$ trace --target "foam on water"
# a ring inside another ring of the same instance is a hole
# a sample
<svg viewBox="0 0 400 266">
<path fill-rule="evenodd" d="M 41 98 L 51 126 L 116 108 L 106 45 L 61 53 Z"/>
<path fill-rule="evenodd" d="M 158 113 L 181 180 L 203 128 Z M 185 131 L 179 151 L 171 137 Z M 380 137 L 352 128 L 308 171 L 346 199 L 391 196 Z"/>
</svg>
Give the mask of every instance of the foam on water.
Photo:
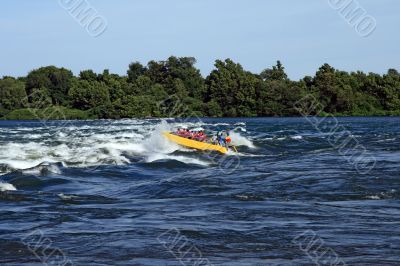
<svg viewBox="0 0 400 266">
<path fill-rule="evenodd" d="M 152 162 L 164 160 L 175 160 L 188 164 L 209 165 L 210 163 L 188 155 L 197 151 L 185 148 L 166 140 L 162 133 L 166 131 L 172 131 L 183 125 L 193 128 L 198 127 L 206 127 L 209 134 L 215 134 L 220 130 L 220 126 L 230 125 L 226 123 L 217 123 L 189 122 L 185 123 L 165 120 L 161 121 L 139 120 L 133 120 L 105 121 L 80 125 L 68 123 L 59 127 L 54 126 L 30 128 L 20 128 L 8 138 L 5 134 L 0 141 L 1 147 L 0 151 L 0 163 L 14 169 L 26 169 L 30 171 L 37 171 L 33 168 L 46 162 L 52 165 L 60 162 L 66 167 L 90 167 L 111 164 L 122 165 L 131 163 L 131 157 L 142 157 L 145 162 Z M 255 148 L 253 142 L 235 131 L 230 131 L 234 145 Z M 48 166 L 48 171 L 57 173 L 61 172 Z M 1 129 L 9 134 L 13 129 Z M 237 131 L 246 132 L 245 128 L 240 127 Z M 173 154 L 177 152 L 181 154 Z"/>
<path fill-rule="evenodd" d="M 303 137 L 299 135 L 295 135 L 297 136 L 292 136 L 291 139 L 295 140 L 299 140 L 303 139 Z"/>
<path fill-rule="evenodd" d="M 39 122 L 3 121 L 0 130 L 0 173 L 7 173 L 1 176 L 0 195 L 3 214 L 0 221 L 2 261 L 23 265 L 35 260 L 34 256 L 21 245 L 21 239 L 39 226 L 52 239 L 56 240 L 52 248 L 66 251 L 70 260 L 77 265 L 85 265 L 92 261 L 100 265 L 127 265 L 133 262 L 142 265 L 157 265 L 176 264 L 173 256 L 167 256 L 160 245 L 152 249 L 158 235 L 164 232 L 162 241 L 168 238 L 171 226 L 181 229 L 182 236 L 197 240 L 200 249 L 204 248 L 210 263 L 225 265 L 262 265 L 269 262 L 278 265 L 308 265 L 314 262 L 298 249 L 286 248 L 291 239 L 313 229 L 327 244 L 325 248 L 335 250 L 348 265 L 357 261 L 361 265 L 395 265 L 400 258 L 393 250 L 397 247 L 398 223 L 400 219 L 399 200 L 400 118 L 337 118 L 342 123 L 348 121 L 348 130 L 362 136 L 359 140 L 377 161 L 376 167 L 366 175 L 360 174 L 348 160 L 330 145 L 326 135 L 319 133 L 304 118 L 240 119 L 247 122 L 246 126 L 233 124 L 238 120 L 230 119 L 205 119 L 207 135 L 241 126 L 247 130 L 236 129 L 232 135 L 239 152 L 222 155 L 185 149 L 165 140 L 162 135 L 162 130 L 173 130 L 181 120 L 170 120 L 168 125 L 157 120 L 89 121 L 74 121 L 67 127 L 38 128 Z M 26 170 L 14 169 L 5 163 L 26 163 L 25 168 L 34 167 Z M 16 131 L 24 122 L 31 126 L 30 130 Z M 376 143 L 376 140 L 397 138 L 394 142 Z M 61 171 L 59 175 L 48 170 L 56 167 Z M 90 165 L 105 165 L 91 171 Z M 231 126 L 216 126 L 220 122 L 225 122 Z M 41 138 L 27 138 L 32 133 Z M 270 243 L 267 248 L 256 243 Z M 149 257 L 149 248 L 153 250 L 154 256 Z M 114 167 L 114 163 L 127 165 Z M 228 247 L 226 239 L 232 240 Z"/>
<path fill-rule="evenodd" d="M 147 156 L 146 162 L 153 162 L 167 160 L 174 160 L 187 164 L 194 164 L 204 166 L 209 166 L 211 163 L 206 162 L 199 159 L 192 158 L 183 156 L 169 155 L 161 154 L 155 154 L 148 157 Z"/>
<path fill-rule="evenodd" d="M 11 191 L 16 191 L 17 189 L 13 185 L 8 183 L 4 183 L 0 181 L 0 192 Z"/>
<path fill-rule="evenodd" d="M 163 136 L 163 132 L 168 132 L 172 130 L 172 127 L 165 121 L 163 121 L 155 127 L 150 137 L 145 140 L 142 144 L 146 153 L 151 154 L 157 153 L 158 154 L 169 154 L 179 150 L 180 146 L 169 141 L 166 141 L 165 137 Z"/>
<path fill-rule="evenodd" d="M 255 147 L 255 146 L 252 141 L 243 136 L 239 133 L 234 131 L 230 131 L 229 133 L 232 139 L 232 144 L 239 147 L 241 146 L 245 146 L 254 149 Z"/>
</svg>

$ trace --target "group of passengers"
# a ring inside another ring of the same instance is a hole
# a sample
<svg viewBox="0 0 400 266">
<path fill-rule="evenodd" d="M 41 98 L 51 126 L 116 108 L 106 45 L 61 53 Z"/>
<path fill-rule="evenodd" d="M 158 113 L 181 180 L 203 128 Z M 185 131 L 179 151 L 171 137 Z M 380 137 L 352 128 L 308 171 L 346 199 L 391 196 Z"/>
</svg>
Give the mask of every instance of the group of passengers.
<svg viewBox="0 0 400 266">
<path fill-rule="evenodd" d="M 214 136 L 210 139 L 209 140 L 203 129 L 195 130 L 190 130 L 186 128 L 179 128 L 176 133 L 176 135 L 189 139 L 190 139 L 203 142 L 209 142 L 215 145 L 219 145 L 221 146 L 228 147 L 231 143 L 232 140 L 228 132 L 224 131 L 220 132 L 218 132 L 216 136 Z"/>
<path fill-rule="evenodd" d="M 192 131 L 186 128 L 181 128 L 175 133 L 179 136 L 190 139 L 198 141 L 205 142 L 207 139 L 207 135 L 203 132 L 205 131 L 201 130 Z"/>
</svg>

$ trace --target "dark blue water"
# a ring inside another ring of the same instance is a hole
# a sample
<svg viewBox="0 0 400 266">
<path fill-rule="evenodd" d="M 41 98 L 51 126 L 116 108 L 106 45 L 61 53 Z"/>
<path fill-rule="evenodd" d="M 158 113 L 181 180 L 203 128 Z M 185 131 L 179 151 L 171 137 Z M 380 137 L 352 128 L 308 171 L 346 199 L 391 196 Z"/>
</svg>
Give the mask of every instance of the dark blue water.
<svg viewBox="0 0 400 266">
<path fill-rule="evenodd" d="M 314 265 L 400 265 L 400 117 L 387 118 L 340 118 L 337 125 L 333 118 L 318 125 L 314 121 L 301 118 L 225 119 L 203 119 L 202 121 L 144 120 L 53 122 L 0 122 L 0 265 Z M 179 147 L 165 141 L 160 132 L 182 124 L 196 127 L 201 126 L 214 133 L 222 129 L 231 130 L 234 143 L 238 146 L 239 154 L 224 155 L 194 151 Z"/>
</svg>

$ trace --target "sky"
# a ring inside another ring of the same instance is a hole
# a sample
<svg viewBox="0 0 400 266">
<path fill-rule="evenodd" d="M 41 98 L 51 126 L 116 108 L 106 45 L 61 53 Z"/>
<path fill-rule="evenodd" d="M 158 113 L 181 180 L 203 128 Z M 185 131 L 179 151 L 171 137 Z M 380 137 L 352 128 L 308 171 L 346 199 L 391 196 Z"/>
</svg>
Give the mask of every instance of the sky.
<svg viewBox="0 0 400 266">
<path fill-rule="evenodd" d="M 87 2 L 107 24 L 107 28 L 100 36 L 94 37 L 89 34 L 86 27 L 78 22 L 72 12 L 64 9 L 67 2 L 77 0 L 1 0 L 0 5 L 0 76 L 25 76 L 32 70 L 42 66 L 53 65 L 70 69 L 76 74 L 85 69 L 92 69 L 98 73 L 108 68 L 112 73 L 125 74 L 130 62 L 139 61 L 145 64 L 150 60 L 164 60 L 171 56 L 194 56 L 197 60 L 197 66 L 205 77 L 213 69 L 215 60 L 230 58 L 236 62 L 241 63 L 245 69 L 257 73 L 274 65 L 277 60 L 281 60 L 290 78 L 296 80 L 308 75 L 314 75 L 318 68 L 325 63 L 342 70 L 351 71 L 361 70 L 367 72 L 385 73 L 390 68 L 400 69 L 400 14 L 400 0 L 348 0 L 358 5 L 372 18 L 376 21 L 376 28 L 368 37 L 362 37 L 355 28 L 348 23 L 339 10 L 332 9 L 332 3 L 338 0 L 159 0 L 78 0 Z"/>
</svg>

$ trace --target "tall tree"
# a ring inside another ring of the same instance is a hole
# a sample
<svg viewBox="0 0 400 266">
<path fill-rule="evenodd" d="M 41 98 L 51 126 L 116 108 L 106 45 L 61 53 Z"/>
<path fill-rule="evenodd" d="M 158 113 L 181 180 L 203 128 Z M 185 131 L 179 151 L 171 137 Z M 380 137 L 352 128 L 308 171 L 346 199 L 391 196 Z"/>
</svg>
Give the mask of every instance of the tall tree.
<svg viewBox="0 0 400 266">
<path fill-rule="evenodd" d="M 136 61 L 136 62 L 131 63 L 127 72 L 128 77 L 128 81 L 130 82 L 134 82 L 138 77 L 142 75 L 146 72 L 146 68 L 139 62 Z"/>
<path fill-rule="evenodd" d="M 285 69 L 281 62 L 278 59 L 276 66 L 272 66 L 274 67 L 271 69 L 266 69 L 261 72 L 260 76 L 264 81 L 271 80 L 269 81 L 276 80 L 283 81 L 288 79 L 288 77 L 286 73 L 285 74 Z"/>
<path fill-rule="evenodd" d="M 242 66 L 233 62 L 231 59 L 226 59 L 225 61 L 217 60 L 215 64 L 216 69 L 212 71 L 210 75 L 206 78 L 207 94 L 206 102 L 214 101 L 221 107 L 222 111 L 225 116 L 250 116 L 255 115 L 255 93 L 257 80 L 255 76 L 249 72 L 244 71 Z"/>
<path fill-rule="evenodd" d="M 97 74 L 92 70 L 84 70 L 80 72 L 79 77 L 81 80 L 85 80 L 90 82 L 97 81 Z"/>
<path fill-rule="evenodd" d="M 6 77 L 0 80 L 0 108 L 8 110 L 12 110 L 24 107 L 27 102 L 27 96 L 25 90 L 25 85 L 23 82 L 10 77 Z"/>
<path fill-rule="evenodd" d="M 73 107 L 83 110 L 86 110 L 104 105 L 110 105 L 110 99 L 108 87 L 102 82 L 94 81 L 96 82 L 89 82 L 85 80 L 80 80 L 74 82 L 74 83 L 69 91 L 69 95 Z"/>
<path fill-rule="evenodd" d="M 28 74 L 26 82 L 26 88 L 28 95 L 32 93 L 34 89 L 45 88 L 49 90 L 52 100 L 52 103 L 57 105 L 60 104 L 64 104 L 67 100 L 67 96 L 73 77 L 73 75 L 71 71 L 64 68 L 58 68 L 54 66 L 49 66 L 47 67 L 43 67 L 32 71 Z"/>
</svg>

